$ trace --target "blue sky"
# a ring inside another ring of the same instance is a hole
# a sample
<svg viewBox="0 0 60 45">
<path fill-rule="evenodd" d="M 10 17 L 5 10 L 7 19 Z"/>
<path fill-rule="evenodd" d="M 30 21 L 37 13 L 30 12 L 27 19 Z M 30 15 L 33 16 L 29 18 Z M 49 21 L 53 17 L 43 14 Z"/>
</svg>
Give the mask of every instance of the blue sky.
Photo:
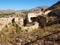
<svg viewBox="0 0 60 45">
<path fill-rule="evenodd" d="M 29 9 L 39 6 L 46 6 L 44 5 L 49 6 L 50 6 L 55 3 L 59 1 L 57 0 L 0 0 L 0 10 L 4 10 L 9 9 L 16 10 Z"/>
</svg>

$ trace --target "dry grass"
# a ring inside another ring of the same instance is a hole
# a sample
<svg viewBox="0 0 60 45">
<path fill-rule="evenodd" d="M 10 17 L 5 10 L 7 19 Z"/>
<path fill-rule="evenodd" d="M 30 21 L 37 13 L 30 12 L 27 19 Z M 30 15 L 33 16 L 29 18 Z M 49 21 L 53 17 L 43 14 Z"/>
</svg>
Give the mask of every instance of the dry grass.
<svg viewBox="0 0 60 45">
<path fill-rule="evenodd" d="M 50 33 L 60 31 L 60 24 L 55 25 L 57 24 L 50 26 L 48 26 L 43 28 L 39 28 L 34 31 L 33 29 L 31 32 L 29 32 L 26 30 L 20 29 L 22 28 L 17 25 L 18 24 L 13 23 L 15 24 L 10 23 L 9 26 L 8 28 L 8 26 L 4 27 L 0 33 L 0 43 L 3 45 L 10 45 L 8 44 L 17 45 L 19 43 L 22 45 L 26 44 L 25 43 L 33 41 L 37 39 L 37 37 L 40 38 L 47 35 L 52 34 Z M 55 34 L 49 37 L 51 40 L 52 37 L 56 39 L 57 37 L 58 39 L 59 33 L 58 36 Z M 35 44 L 35 43 L 34 42 L 34 44 Z"/>
</svg>

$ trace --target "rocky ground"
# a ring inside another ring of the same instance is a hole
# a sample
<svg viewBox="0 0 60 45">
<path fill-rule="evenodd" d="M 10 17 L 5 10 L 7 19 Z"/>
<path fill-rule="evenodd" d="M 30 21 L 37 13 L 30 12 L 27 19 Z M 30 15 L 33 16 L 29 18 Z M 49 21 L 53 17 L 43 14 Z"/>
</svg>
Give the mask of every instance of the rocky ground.
<svg viewBox="0 0 60 45">
<path fill-rule="evenodd" d="M 33 31 L 28 32 L 28 30 L 21 29 L 23 28 L 18 25 L 14 23 L 15 24 L 11 23 L 10 23 L 8 28 L 7 24 L 2 30 L 1 32 L 0 30 L 0 41 L 1 45 L 59 45 L 60 43 L 60 24 L 56 24 L 49 26 L 43 27 L 45 28 L 40 28 L 40 27 L 37 29 L 31 30 Z"/>
</svg>

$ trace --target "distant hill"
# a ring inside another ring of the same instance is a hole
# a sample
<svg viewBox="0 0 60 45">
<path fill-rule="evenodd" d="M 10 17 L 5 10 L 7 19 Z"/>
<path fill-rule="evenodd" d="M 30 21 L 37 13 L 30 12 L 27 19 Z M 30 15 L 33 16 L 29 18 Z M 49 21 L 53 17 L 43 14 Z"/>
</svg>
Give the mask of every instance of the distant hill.
<svg viewBox="0 0 60 45">
<path fill-rule="evenodd" d="M 11 9 L 7 10 L 0 10 L 0 14 L 10 14 L 15 12 L 15 10 L 9 10 Z"/>
<path fill-rule="evenodd" d="M 8 14 L 19 13 L 30 12 L 28 11 L 32 12 L 37 11 L 41 11 L 39 10 L 43 8 L 46 9 L 49 7 L 47 6 L 40 6 L 27 10 L 16 10 L 18 11 L 9 9 L 7 10 L 0 10 L 0 14 Z"/>
<path fill-rule="evenodd" d="M 7 10 L 0 10 L 0 17 L 7 17 L 12 16 L 16 16 L 21 14 L 21 11 L 9 10 L 11 9 Z"/>
<path fill-rule="evenodd" d="M 39 6 L 34 8 L 33 8 L 28 11 L 33 12 L 39 12 L 42 8 L 45 9 L 46 9 L 50 6 Z"/>
<path fill-rule="evenodd" d="M 40 6 L 44 9 L 50 8 L 49 7 L 49 6 Z"/>
</svg>

